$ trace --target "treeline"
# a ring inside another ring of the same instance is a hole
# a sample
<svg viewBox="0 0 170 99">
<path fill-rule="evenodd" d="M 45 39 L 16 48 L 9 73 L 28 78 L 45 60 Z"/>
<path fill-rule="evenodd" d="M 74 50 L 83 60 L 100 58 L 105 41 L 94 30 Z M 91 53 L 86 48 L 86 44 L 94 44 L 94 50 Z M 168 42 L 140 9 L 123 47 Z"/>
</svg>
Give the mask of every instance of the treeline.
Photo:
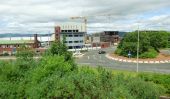
<svg viewBox="0 0 170 99">
<path fill-rule="evenodd" d="M 168 48 L 170 45 L 170 33 L 165 31 L 140 31 L 139 34 L 139 57 L 142 58 L 154 58 L 158 55 L 160 47 L 161 48 Z M 128 57 L 129 52 L 131 55 L 131 57 L 136 57 L 137 53 L 138 34 L 138 33 L 136 30 L 135 32 L 131 32 L 126 34 L 125 35 L 119 45 L 117 50 L 115 52 L 116 54 Z"/>
<path fill-rule="evenodd" d="M 165 94 L 166 90 L 163 85 L 158 85 L 150 81 L 142 80 L 146 77 L 142 76 L 141 77 L 137 76 L 135 77 L 122 74 L 112 74 L 112 72 L 108 70 L 104 69 L 100 67 L 96 69 L 94 69 L 87 67 L 78 67 L 75 63 L 70 52 L 67 51 L 67 47 L 62 43 L 59 42 L 52 44 L 51 48 L 45 53 L 41 59 L 37 60 L 33 60 L 32 54 L 30 50 L 25 47 L 17 53 L 17 61 L 0 62 L 0 98 L 5 99 L 18 99 L 22 98 L 27 99 L 40 99 L 44 98 L 59 99 L 57 98 L 64 99 L 62 98 L 79 99 L 89 98 L 96 99 L 153 99 L 158 99 L 160 95 Z"/>
</svg>

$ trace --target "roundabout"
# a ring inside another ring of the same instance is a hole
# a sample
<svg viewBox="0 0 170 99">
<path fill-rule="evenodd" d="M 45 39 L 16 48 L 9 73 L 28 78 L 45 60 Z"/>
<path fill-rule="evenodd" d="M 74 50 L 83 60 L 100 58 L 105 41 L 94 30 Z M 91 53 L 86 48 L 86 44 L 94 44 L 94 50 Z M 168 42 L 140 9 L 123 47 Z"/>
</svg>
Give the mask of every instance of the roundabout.
<svg viewBox="0 0 170 99">
<path fill-rule="evenodd" d="M 82 57 L 78 58 L 75 59 L 77 64 L 83 66 L 87 66 L 96 67 L 101 66 L 105 68 L 119 70 L 125 70 L 132 71 L 136 71 L 137 67 L 136 66 L 137 63 L 130 61 L 124 62 L 122 62 L 126 60 L 112 60 L 111 58 L 105 57 L 109 54 L 114 52 L 113 51 L 117 48 L 115 47 L 109 47 L 111 48 L 102 49 L 107 52 L 105 53 L 107 54 L 98 54 L 98 50 L 92 50 L 85 53 L 84 54 Z M 170 71 L 170 63 L 166 62 L 167 63 L 160 63 L 160 60 L 159 63 L 149 63 L 145 62 L 144 64 L 144 62 L 139 64 L 139 72 L 147 72 L 164 73 L 168 73 L 169 75 Z"/>
<path fill-rule="evenodd" d="M 137 63 L 138 62 L 138 63 L 153 64 L 157 64 L 170 63 L 170 56 L 166 56 L 162 54 L 159 54 L 157 58 L 151 59 L 152 58 L 148 59 L 139 59 L 139 61 L 136 60 L 138 59 L 134 58 L 129 58 L 121 56 L 119 56 L 115 54 L 106 54 L 106 57 L 109 59 L 116 61 L 122 62 L 133 63 Z"/>
</svg>

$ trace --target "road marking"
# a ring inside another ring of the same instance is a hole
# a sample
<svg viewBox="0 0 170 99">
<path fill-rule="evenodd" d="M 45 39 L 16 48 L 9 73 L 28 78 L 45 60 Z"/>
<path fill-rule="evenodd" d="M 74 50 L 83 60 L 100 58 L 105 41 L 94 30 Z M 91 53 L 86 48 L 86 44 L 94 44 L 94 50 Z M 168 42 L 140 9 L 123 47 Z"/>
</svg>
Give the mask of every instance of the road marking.
<svg viewBox="0 0 170 99">
<path fill-rule="evenodd" d="M 81 64 L 87 64 L 88 65 L 92 63 L 78 63 Z"/>
<path fill-rule="evenodd" d="M 100 58 L 101 60 L 101 55 Z"/>
<path fill-rule="evenodd" d="M 95 55 L 93 55 L 93 58 L 96 59 Z"/>
</svg>

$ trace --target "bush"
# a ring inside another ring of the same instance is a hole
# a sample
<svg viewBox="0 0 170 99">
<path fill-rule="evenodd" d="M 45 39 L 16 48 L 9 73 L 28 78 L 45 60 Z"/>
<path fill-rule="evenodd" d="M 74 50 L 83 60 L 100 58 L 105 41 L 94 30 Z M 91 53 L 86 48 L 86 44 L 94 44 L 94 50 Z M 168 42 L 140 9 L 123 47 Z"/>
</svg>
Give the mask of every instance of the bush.
<svg viewBox="0 0 170 99">
<path fill-rule="evenodd" d="M 148 51 L 141 54 L 140 55 L 139 57 L 142 58 L 156 58 L 158 54 L 158 52 L 157 51 L 153 49 L 149 49 Z"/>
<path fill-rule="evenodd" d="M 164 87 L 157 85 L 152 82 L 145 82 L 139 78 L 131 78 L 127 80 L 129 81 L 128 84 L 128 90 L 130 90 L 130 92 L 133 97 L 133 98 L 138 99 L 159 99 L 160 95 L 165 93 L 165 91 Z"/>
<path fill-rule="evenodd" d="M 9 53 L 4 53 L 3 56 L 9 56 Z"/>
<path fill-rule="evenodd" d="M 121 55 L 122 50 L 118 48 L 117 48 L 114 53 L 120 55 Z"/>
<path fill-rule="evenodd" d="M 0 97 L 4 99 L 11 98 L 28 98 L 32 99 L 49 98 L 69 98 L 73 99 L 76 98 L 80 99 L 87 98 L 93 98 L 97 99 L 99 98 L 103 98 L 116 99 L 114 98 L 123 99 L 147 99 L 145 98 L 154 99 L 159 98 L 160 95 L 164 94 L 164 88 L 160 87 L 160 86 L 150 82 L 146 82 L 138 77 L 128 77 L 123 74 L 114 75 L 109 71 L 105 69 L 101 68 L 96 69 L 92 69 L 88 67 L 82 67 L 78 69 L 71 70 L 72 66 L 69 62 L 65 60 L 63 56 L 54 55 L 54 56 L 43 57 L 39 64 L 35 64 L 34 68 L 30 68 L 26 71 L 24 71 L 13 64 L 9 63 L 10 64 L 3 63 L 0 67 Z"/>
<path fill-rule="evenodd" d="M 140 31 L 140 33 L 139 40 L 140 38 L 139 47 L 139 54 L 141 57 L 142 58 L 153 58 L 157 56 L 158 54 L 154 51 L 148 51 L 152 48 L 158 52 L 160 48 L 164 48 L 168 47 L 168 35 L 170 35 L 170 33 L 165 31 Z M 118 49 L 122 49 L 120 50 L 122 51 L 118 50 L 115 52 L 119 54 L 118 55 L 126 56 L 127 58 L 129 51 L 130 51 L 132 55 L 131 57 L 136 57 L 137 55 L 137 51 L 138 35 L 137 31 L 133 32 L 130 32 L 125 35 L 124 36 L 120 43 L 119 42 Z"/>
<path fill-rule="evenodd" d="M 146 81 L 153 82 L 157 84 L 159 84 L 163 86 L 165 86 L 163 87 L 167 89 L 166 92 L 168 94 L 170 94 L 170 75 L 162 74 L 153 74 L 145 73 L 141 73 L 137 76 L 139 77 Z"/>
</svg>

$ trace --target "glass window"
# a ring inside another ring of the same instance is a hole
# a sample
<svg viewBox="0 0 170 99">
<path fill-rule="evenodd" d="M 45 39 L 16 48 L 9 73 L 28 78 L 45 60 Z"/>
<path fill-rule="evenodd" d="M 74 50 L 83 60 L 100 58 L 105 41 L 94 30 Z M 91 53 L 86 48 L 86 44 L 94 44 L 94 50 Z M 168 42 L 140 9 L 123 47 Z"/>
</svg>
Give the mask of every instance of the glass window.
<svg viewBox="0 0 170 99">
<path fill-rule="evenodd" d="M 72 43 L 72 41 L 69 41 L 69 43 Z"/>
<path fill-rule="evenodd" d="M 67 48 L 71 49 L 74 47 L 70 46 Z"/>
<path fill-rule="evenodd" d="M 78 37 L 78 35 L 73 36 L 76 37 Z"/>
<path fill-rule="evenodd" d="M 74 41 L 74 43 L 79 43 L 79 41 Z"/>
</svg>

